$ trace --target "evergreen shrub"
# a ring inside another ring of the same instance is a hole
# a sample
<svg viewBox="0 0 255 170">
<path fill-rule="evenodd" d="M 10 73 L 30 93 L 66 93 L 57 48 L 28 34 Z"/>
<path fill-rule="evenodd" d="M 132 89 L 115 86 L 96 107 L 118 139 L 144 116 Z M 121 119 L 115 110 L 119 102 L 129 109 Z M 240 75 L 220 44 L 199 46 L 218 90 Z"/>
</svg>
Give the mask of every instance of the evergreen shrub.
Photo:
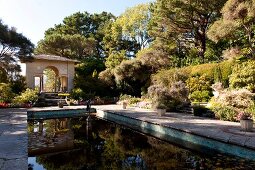
<svg viewBox="0 0 255 170">
<path fill-rule="evenodd" d="M 11 102 L 13 98 L 15 95 L 12 91 L 11 86 L 10 84 L 2 83 L 0 83 L 0 102 L 7 103 Z"/>
<path fill-rule="evenodd" d="M 186 82 L 187 85 L 189 89 L 189 98 L 194 102 L 206 102 L 211 98 L 212 94 L 212 88 L 211 90 L 212 81 L 205 75 L 200 76 L 198 75 L 199 76 L 190 77 Z"/>
<path fill-rule="evenodd" d="M 153 82 L 157 82 L 157 84 L 162 84 L 166 86 L 172 85 L 170 84 L 174 82 L 181 81 L 186 82 L 187 79 L 191 77 L 198 76 L 206 76 L 208 80 L 215 83 L 218 82 L 222 82 L 224 86 L 228 87 L 229 76 L 230 76 L 232 72 L 232 68 L 235 62 L 231 60 L 227 60 L 220 63 L 210 63 L 192 66 L 185 67 L 181 68 L 177 68 L 166 70 L 162 70 L 160 71 L 156 74 L 152 76 L 152 78 Z"/>
<path fill-rule="evenodd" d="M 21 93 L 21 95 L 15 97 L 14 99 L 14 103 L 19 104 L 25 104 L 29 103 L 32 104 L 37 101 L 38 97 L 38 91 L 36 90 L 31 89 L 27 88 L 26 91 Z"/>
<path fill-rule="evenodd" d="M 248 61 L 236 64 L 235 65 L 233 69 L 233 73 L 230 76 L 230 86 L 231 88 L 235 88 L 239 89 L 241 88 L 245 88 L 251 91 L 251 92 L 255 92 L 255 61 L 253 60 L 249 60 L 251 61 Z"/>
</svg>

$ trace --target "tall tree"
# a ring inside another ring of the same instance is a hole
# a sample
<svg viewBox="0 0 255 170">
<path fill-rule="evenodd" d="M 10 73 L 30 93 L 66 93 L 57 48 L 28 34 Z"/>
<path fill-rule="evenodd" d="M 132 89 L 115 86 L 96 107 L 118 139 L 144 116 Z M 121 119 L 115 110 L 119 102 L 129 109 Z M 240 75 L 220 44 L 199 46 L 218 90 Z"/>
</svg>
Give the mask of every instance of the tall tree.
<svg viewBox="0 0 255 170">
<path fill-rule="evenodd" d="M 151 39 L 148 34 L 147 29 L 150 18 L 149 4 L 141 4 L 134 7 L 130 8 L 129 8 L 117 19 L 115 24 L 122 29 L 122 38 L 125 39 L 131 39 L 138 43 L 141 50 L 148 46 L 148 44 L 151 40 Z"/>
<path fill-rule="evenodd" d="M 94 56 L 96 55 L 95 50 L 96 43 L 95 39 L 91 38 L 86 38 L 83 36 L 79 34 L 75 34 L 71 35 L 60 34 L 56 33 L 57 34 L 51 34 L 47 36 L 45 36 L 44 40 L 39 41 L 36 50 L 35 48 L 35 53 L 38 54 L 50 54 L 67 57 L 67 58 L 78 59 L 82 60 L 83 59 L 90 56 Z"/>
<path fill-rule="evenodd" d="M 177 53 L 180 57 L 183 53 L 187 56 L 187 51 L 195 47 L 197 49 L 197 53 L 200 57 L 201 61 L 204 62 L 205 55 L 207 42 L 207 38 L 206 33 L 210 24 L 219 16 L 220 10 L 226 1 L 227 0 L 216 0 L 218 1 L 210 0 L 161 0 L 157 0 L 155 4 L 152 7 L 152 18 L 150 34 L 156 39 L 156 43 L 163 44 L 164 51 L 169 51 L 172 55 Z M 165 40 L 168 44 L 164 43 Z"/>
<path fill-rule="evenodd" d="M 132 56 L 134 57 L 137 52 L 142 49 L 143 49 L 148 46 L 151 41 L 151 39 L 148 33 L 148 24 L 150 19 L 150 15 L 149 4 L 141 4 L 134 7 L 130 8 L 127 9 L 124 13 L 108 26 L 108 30 L 106 30 L 106 34 L 105 41 L 106 46 L 113 51 L 118 50 L 126 50 L 128 56 Z"/>
<path fill-rule="evenodd" d="M 126 51 L 127 58 L 128 57 L 133 57 L 137 52 L 140 49 L 138 43 L 131 39 L 123 39 L 122 36 L 122 31 L 121 27 L 116 25 L 115 22 L 116 21 L 111 21 L 104 27 L 104 31 L 103 46 L 105 51 L 106 57 L 108 57 L 113 53 L 118 53 L 118 51 Z"/>
<path fill-rule="evenodd" d="M 104 57 L 105 53 L 103 47 L 102 48 L 103 43 L 102 43 L 104 35 L 103 32 L 104 26 L 111 20 L 115 18 L 111 13 L 102 12 L 101 14 L 90 14 L 86 12 L 82 13 L 78 12 L 71 15 L 63 19 L 63 23 L 57 25 L 53 28 L 48 29 L 45 33 L 45 38 L 39 42 L 38 46 L 36 51 L 42 53 L 40 52 L 44 52 L 66 56 L 73 54 L 70 56 L 75 56 L 79 59 L 83 58 L 85 53 L 88 56 L 84 51 L 94 51 L 92 56 L 97 57 Z M 82 43 L 78 43 L 80 40 Z M 65 50 L 70 52 L 64 52 Z"/>
<path fill-rule="evenodd" d="M 0 21 L 0 68 L 4 69 L 6 73 L 11 73 L 16 71 L 20 71 L 20 67 L 17 64 L 18 60 L 27 60 L 32 58 L 32 54 L 34 46 L 31 42 L 31 41 L 21 34 L 16 32 L 16 29 L 12 27 L 13 28 L 8 28 L 8 26 L 3 24 L 1 20 Z"/>
<path fill-rule="evenodd" d="M 216 42 L 220 40 L 225 38 L 229 38 L 235 41 L 240 41 L 241 40 L 244 45 L 243 48 L 249 48 L 250 54 L 252 54 L 252 56 L 255 56 L 255 43 L 254 45 L 255 39 L 254 35 L 255 33 L 255 1 L 253 0 L 228 0 L 226 4 L 224 6 L 221 11 L 222 15 L 222 17 L 213 24 L 210 28 L 208 32 L 208 36 L 214 41 Z"/>
</svg>

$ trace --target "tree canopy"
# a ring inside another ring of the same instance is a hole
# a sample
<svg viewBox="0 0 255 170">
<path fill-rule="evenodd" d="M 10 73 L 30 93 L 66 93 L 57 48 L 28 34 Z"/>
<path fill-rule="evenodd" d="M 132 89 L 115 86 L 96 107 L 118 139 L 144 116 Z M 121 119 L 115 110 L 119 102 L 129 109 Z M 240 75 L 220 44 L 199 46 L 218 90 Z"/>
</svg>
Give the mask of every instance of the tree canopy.
<svg viewBox="0 0 255 170">
<path fill-rule="evenodd" d="M 16 30 L 14 27 L 10 28 L 6 25 L 3 24 L 1 20 L 0 21 L 0 68 L 4 69 L 6 73 L 16 71 L 21 69 L 17 66 L 17 61 L 20 60 L 27 60 L 32 58 L 32 54 L 34 46 L 29 39 L 24 36 L 21 34 L 16 32 Z"/>
<path fill-rule="evenodd" d="M 194 52 L 199 56 L 202 63 L 205 62 L 205 55 L 207 44 L 207 38 L 206 34 L 207 30 L 210 25 L 219 15 L 219 11 L 226 1 L 227 0 L 217 0 L 219 1 L 209 0 L 211 1 L 205 0 L 200 1 L 194 0 L 157 0 L 152 7 L 152 19 L 150 25 L 150 35 L 156 40 L 155 43 L 158 47 L 163 48 L 164 51 L 168 51 L 170 55 L 177 55 L 180 57 L 187 56 Z"/>
<path fill-rule="evenodd" d="M 254 28 L 255 20 L 255 1 L 253 0 L 228 0 L 226 4 L 224 6 L 221 11 L 222 15 L 222 17 L 213 24 L 208 32 L 208 36 L 214 41 L 216 42 L 222 39 L 229 39 L 229 38 L 235 41 L 237 41 L 233 43 L 234 46 L 238 40 L 240 46 L 240 41 L 242 41 L 241 44 L 243 44 L 243 48 L 248 48 L 250 52 L 247 53 L 254 55 L 252 56 L 255 56 L 255 47 L 254 43 L 255 41 L 254 34 L 255 26 Z"/>
<path fill-rule="evenodd" d="M 38 45 L 35 51 L 38 53 L 54 54 L 71 58 L 79 59 L 81 60 L 87 57 L 104 57 L 105 53 L 103 47 L 102 48 L 103 43 L 102 43 L 104 35 L 103 33 L 104 25 L 111 20 L 115 18 L 111 13 L 102 12 L 101 14 L 90 14 L 87 12 L 82 13 L 78 12 L 64 18 L 63 23 L 57 25 L 53 28 L 48 29 L 45 33 L 45 36 L 43 40 L 39 41 Z"/>
<path fill-rule="evenodd" d="M 55 33 L 47 36 L 46 36 L 44 40 L 39 41 L 38 45 L 35 51 L 35 53 L 40 54 L 51 54 L 65 57 L 75 59 L 79 59 L 81 60 L 89 56 L 95 56 L 96 47 L 96 43 L 95 39 L 91 38 L 86 38 L 83 36 L 79 34 L 75 34 L 71 35 L 67 34 L 68 35 Z"/>
<path fill-rule="evenodd" d="M 118 17 L 113 16 L 111 13 L 103 12 L 99 14 L 91 14 L 87 12 L 78 12 L 64 18 L 62 23 L 56 25 L 46 31 L 44 39 L 39 42 L 35 51 L 37 53 L 54 54 L 80 60 L 81 62 L 76 68 L 75 88 L 81 89 L 87 93 L 99 94 L 103 94 L 105 90 L 98 88 L 88 91 L 89 87 L 95 84 L 99 87 L 107 88 L 111 90 L 138 96 L 149 87 L 152 82 L 151 75 L 155 74 L 161 70 L 166 69 L 196 65 L 203 63 L 220 62 L 223 57 L 227 58 L 233 54 L 239 54 L 244 51 L 246 54 L 255 52 L 254 49 L 254 0 L 216 0 L 157 0 L 149 4 L 141 4 L 127 9 Z M 233 50 L 225 50 L 230 46 L 236 48 Z"/>
<path fill-rule="evenodd" d="M 135 57 L 135 54 L 140 50 L 145 48 L 149 46 L 151 39 L 148 33 L 148 24 L 150 20 L 150 15 L 149 4 L 141 4 L 134 7 L 130 8 L 129 8 L 122 14 L 113 22 L 109 24 L 105 31 L 105 37 L 104 42 L 110 53 L 113 51 L 123 50 L 127 50 L 126 51 L 127 56 L 131 57 Z"/>
</svg>

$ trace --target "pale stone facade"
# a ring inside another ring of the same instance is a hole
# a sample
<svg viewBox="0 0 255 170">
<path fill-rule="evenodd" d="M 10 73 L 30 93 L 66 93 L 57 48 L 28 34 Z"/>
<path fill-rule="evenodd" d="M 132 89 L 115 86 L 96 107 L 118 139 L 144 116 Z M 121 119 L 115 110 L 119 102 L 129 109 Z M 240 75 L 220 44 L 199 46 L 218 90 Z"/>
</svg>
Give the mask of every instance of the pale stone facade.
<svg viewBox="0 0 255 170">
<path fill-rule="evenodd" d="M 71 60 L 63 57 L 58 56 L 46 55 L 37 55 L 33 57 L 35 59 L 31 62 L 26 62 L 25 65 L 25 74 L 27 86 L 34 89 L 35 87 L 36 81 L 39 81 L 36 83 L 38 83 L 40 91 L 45 91 L 43 85 L 44 80 L 43 79 L 43 71 L 48 68 L 52 69 L 55 73 L 56 75 L 56 79 L 59 79 L 60 84 L 60 88 L 59 89 L 55 89 L 55 92 L 70 92 L 73 88 L 73 82 L 75 73 L 74 66 L 75 68 L 75 63 L 79 62 L 75 60 Z"/>
</svg>

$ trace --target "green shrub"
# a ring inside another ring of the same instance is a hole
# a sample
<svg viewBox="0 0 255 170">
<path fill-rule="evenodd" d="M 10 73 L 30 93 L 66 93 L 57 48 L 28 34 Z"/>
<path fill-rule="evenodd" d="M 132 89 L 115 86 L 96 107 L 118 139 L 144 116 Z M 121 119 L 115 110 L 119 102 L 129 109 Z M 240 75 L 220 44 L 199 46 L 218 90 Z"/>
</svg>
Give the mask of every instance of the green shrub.
<svg viewBox="0 0 255 170">
<path fill-rule="evenodd" d="M 10 85 L 12 90 L 15 94 L 19 94 L 24 91 L 25 91 L 27 87 L 26 84 L 25 78 L 26 77 L 22 76 L 19 75 L 15 77 L 15 80 L 10 80 Z"/>
<path fill-rule="evenodd" d="M 234 107 L 225 105 L 224 103 L 220 103 L 217 99 L 213 97 L 210 102 L 210 109 L 215 113 L 215 117 L 221 120 L 230 121 L 237 121 L 237 114 L 238 114 L 235 108 Z"/>
<path fill-rule="evenodd" d="M 38 97 L 38 91 L 36 90 L 34 90 L 27 88 L 25 92 L 21 93 L 21 95 L 20 96 L 16 96 L 14 99 L 14 103 L 22 104 L 29 103 L 33 103 L 37 101 Z"/>
<path fill-rule="evenodd" d="M 224 88 L 225 87 L 228 87 L 229 85 L 229 77 L 232 73 L 233 65 L 234 65 L 234 61 L 229 60 L 227 61 L 226 61 L 219 63 L 218 67 L 219 67 L 221 75 L 221 80 L 217 81 L 217 79 L 214 79 L 214 83 L 219 82 L 223 83 Z"/>
<path fill-rule="evenodd" d="M 129 105 L 133 105 L 138 103 L 142 101 L 142 99 L 140 98 L 132 97 L 131 95 L 123 94 L 125 95 L 121 95 L 119 98 L 120 101 L 126 101 Z"/>
<path fill-rule="evenodd" d="M 2 83 L 0 83 L 0 102 L 7 102 L 7 103 L 11 102 L 13 98 L 15 95 L 12 91 L 11 86 L 10 84 Z"/>
<path fill-rule="evenodd" d="M 255 92 L 255 61 L 253 60 L 252 60 L 238 64 L 235 65 L 233 69 L 233 73 L 230 76 L 230 87 L 233 88 L 246 88 L 251 91 L 254 92 Z"/>
<path fill-rule="evenodd" d="M 85 94 L 81 88 L 74 88 L 71 92 L 71 98 L 72 98 L 76 100 L 84 99 L 85 98 Z"/>
<path fill-rule="evenodd" d="M 190 92 L 189 98 L 194 102 L 208 102 L 212 95 L 212 88 L 211 90 L 212 81 L 205 75 L 200 76 L 198 75 L 199 76 L 190 77 L 186 82 L 187 85 L 189 89 L 189 94 Z"/>
<path fill-rule="evenodd" d="M 7 83 L 8 81 L 8 75 L 5 70 L 1 67 L 0 68 L 0 83 Z"/>
<path fill-rule="evenodd" d="M 120 95 L 119 99 L 120 101 L 127 100 L 131 99 L 133 97 L 131 95 L 123 94 L 121 95 Z"/>
<path fill-rule="evenodd" d="M 186 68 L 190 70 L 190 76 L 199 75 L 204 75 L 210 79 L 213 80 L 214 76 L 214 70 L 217 65 L 217 63 L 206 63 L 208 64 L 203 64 L 194 66 L 190 66 Z"/>
<path fill-rule="evenodd" d="M 186 82 L 188 88 L 191 93 L 195 91 L 209 91 L 213 90 L 211 88 L 212 83 L 209 78 L 208 78 L 204 75 L 201 76 L 197 75 L 199 76 L 190 77 Z"/>
<path fill-rule="evenodd" d="M 155 108 L 160 108 L 165 107 L 169 110 L 175 110 L 178 108 L 180 108 L 188 104 L 189 104 L 188 95 L 188 90 L 184 82 L 178 81 L 180 82 L 173 83 L 171 87 L 169 88 L 165 87 L 162 85 L 153 85 L 149 87 L 148 91 L 149 95 L 152 100 L 152 107 Z"/>
<path fill-rule="evenodd" d="M 190 100 L 194 102 L 208 102 L 210 99 L 212 95 L 211 96 L 212 92 L 210 91 L 211 92 L 207 91 L 195 91 L 189 95 Z"/>
<path fill-rule="evenodd" d="M 251 113 L 254 120 L 255 118 L 255 101 L 253 101 L 253 104 L 249 107 L 246 109 L 246 111 Z"/>
<path fill-rule="evenodd" d="M 130 105 L 137 104 L 135 103 L 141 102 L 141 99 L 139 98 L 137 98 L 133 97 L 135 98 L 130 98 L 128 102 Z"/>
<path fill-rule="evenodd" d="M 215 114 L 215 116 L 222 120 L 236 121 L 237 119 L 237 115 L 239 111 L 244 111 L 250 109 L 254 106 L 254 104 L 253 97 L 255 96 L 246 89 L 232 90 L 225 89 L 219 91 L 219 96 L 215 97 L 212 98 L 210 102 L 210 107 Z"/>
<path fill-rule="evenodd" d="M 176 82 L 181 81 L 186 82 L 187 79 L 191 77 L 204 75 L 211 83 L 216 82 L 222 82 L 226 88 L 228 85 L 229 80 L 229 76 L 232 72 L 232 69 L 233 61 L 228 60 L 220 63 L 210 63 L 192 66 L 185 67 L 181 68 L 177 68 L 166 70 L 162 70 L 157 73 L 157 74 L 153 75 L 152 79 L 155 85 L 156 84 L 162 84 L 165 86 L 169 86 L 174 82 Z M 217 77 L 217 74 L 221 76 Z"/>
<path fill-rule="evenodd" d="M 152 80 L 154 84 L 161 84 L 166 87 L 170 87 L 173 83 L 180 81 L 181 81 L 185 82 L 188 78 L 189 77 L 189 73 L 188 70 L 182 69 L 171 69 L 169 70 L 162 70 L 157 73 L 158 74 L 153 75 Z"/>
<path fill-rule="evenodd" d="M 236 110 L 233 107 L 229 106 L 219 105 L 216 107 L 212 107 L 212 111 L 215 113 L 215 117 L 221 119 L 219 120 L 232 121 L 237 121 L 237 114 L 238 114 Z"/>
</svg>

